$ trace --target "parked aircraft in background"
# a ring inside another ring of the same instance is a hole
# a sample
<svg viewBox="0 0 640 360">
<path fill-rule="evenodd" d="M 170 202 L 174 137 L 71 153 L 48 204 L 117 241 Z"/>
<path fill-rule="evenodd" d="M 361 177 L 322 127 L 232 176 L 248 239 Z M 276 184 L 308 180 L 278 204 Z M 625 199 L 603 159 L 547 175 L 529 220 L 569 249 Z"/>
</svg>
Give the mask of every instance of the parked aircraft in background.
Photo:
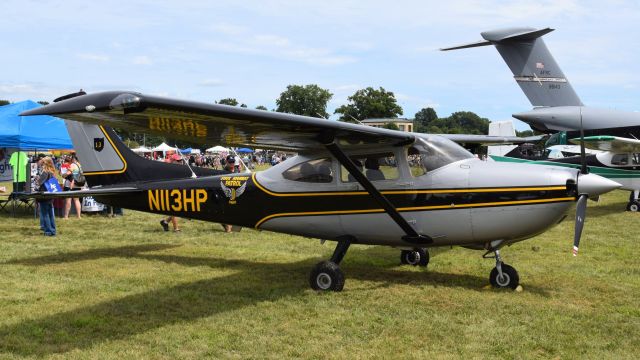
<svg viewBox="0 0 640 360">
<path fill-rule="evenodd" d="M 496 265 L 488 278 L 493 286 L 516 288 L 519 282 L 518 271 L 502 262 L 500 251 L 504 246 L 533 237 L 562 221 L 574 201 L 578 200 L 574 253 L 577 249 L 584 219 L 585 199 L 618 188 L 619 184 L 596 175 L 581 173 L 572 169 L 504 164 L 480 161 L 457 144 L 438 136 L 403 132 L 288 114 L 177 100 L 131 92 L 104 92 L 74 97 L 26 112 L 22 115 L 50 114 L 66 119 L 69 132 L 91 190 L 35 195 L 41 197 L 93 196 L 104 204 L 148 212 L 178 216 L 336 241 L 337 245 L 331 260 L 321 262 L 312 269 L 309 281 L 312 289 L 341 291 L 345 278 L 339 265 L 351 244 L 385 245 L 401 248 L 401 262 L 426 266 L 429 260 L 427 247 L 458 245 L 494 254 Z M 203 169 L 195 178 L 186 166 L 156 162 L 137 156 L 120 141 L 110 126 L 144 132 L 165 134 L 195 142 L 289 150 L 300 154 L 262 172 L 251 174 L 217 174 Z"/>
<path fill-rule="evenodd" d="M 584 139 L 585 147 L 603 152 L 587 156 L 587 163 L 591 172 L 613 179 L 622 184 L 622 188 L 631 191 L 627 209 L 633 211 L 640 210 L 640 139 L 640 113 L 607 109 L 602 109 L 584 106 L 546 46 L 542 37 L 554 29 L 509 28 L 482 32 L 483 41 L 442 49 L 446 51 L 481 46 L 494 45 L 511 70 L 515 79 L 533 106 L 533 110 L 516 114 L 512 116 L 527 123 L 533 128 L 544 133 L 558 133 L 548 141 L 547 145 L 566 145 L 569 138 L 572 143 L 577 143 L 581 127 L 584 131 Z M 552 160 L 555 165 L 580 168 L 579 156 Z M 505 161 L 524 161 L 495 156 L 494 160 Z M 548 165 L 549 161 L 536 162 Z"/>
</svg>

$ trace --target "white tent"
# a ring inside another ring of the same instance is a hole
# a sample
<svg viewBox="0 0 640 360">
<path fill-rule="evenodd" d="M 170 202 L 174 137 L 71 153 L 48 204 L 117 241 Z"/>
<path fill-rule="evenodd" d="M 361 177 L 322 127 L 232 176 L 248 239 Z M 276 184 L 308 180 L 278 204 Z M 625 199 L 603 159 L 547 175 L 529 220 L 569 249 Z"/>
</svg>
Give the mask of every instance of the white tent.
<svg viewBox="0 0 640 360">
<path fill-rule="evenodd" d="M 139 153 L 149 153 L 153 151 L 143 146 L 140 146 L 140 147 L 134 149 L 130 149 L 134 152 Z"/>
<path fill-rule="evenodd" d="M 156 151 L 160 152 L 175 151 L 176 151 L 176 148 L 170 146 L 163 142 L 163 143 L 156 147 L 152 149 L 151 150 L 151 151 L 156 152 Z"/>
<path fill-rule="evenodd" d="M 204 150 L 208 153 L 216 153 L 227 152 L 227 154 L 230 150 L 229 149 L 222 146 L 215 146 Z"/>
</svg>

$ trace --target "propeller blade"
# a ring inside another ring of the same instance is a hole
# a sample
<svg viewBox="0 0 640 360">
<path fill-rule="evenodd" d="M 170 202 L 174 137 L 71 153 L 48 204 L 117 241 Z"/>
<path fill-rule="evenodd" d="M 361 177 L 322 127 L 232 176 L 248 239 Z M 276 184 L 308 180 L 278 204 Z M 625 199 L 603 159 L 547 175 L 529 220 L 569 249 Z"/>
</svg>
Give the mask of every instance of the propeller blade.
<svg viewBox="0 0 640 360">
<path fill-rule="evenodd" d="M 586 213 L 586 209 L 588 196 L 585 194 L 581 194 L 577 202 L 576 209 L 576 213 L 575 228 L 573 250 L 573 256 L 577 256 L 582 230 L 583 230 Z"/>
<path fill-rule="evenodd" d="M 581 164 L 581 173 L 583 174 L 587 174 L 588 170 L 586 162 L 586 158 L 584 140 L 584 132 L 582 118 L 582 109 L 580 106 L 580 148 L 581 156 L 580 160 Z"/>
</svg>

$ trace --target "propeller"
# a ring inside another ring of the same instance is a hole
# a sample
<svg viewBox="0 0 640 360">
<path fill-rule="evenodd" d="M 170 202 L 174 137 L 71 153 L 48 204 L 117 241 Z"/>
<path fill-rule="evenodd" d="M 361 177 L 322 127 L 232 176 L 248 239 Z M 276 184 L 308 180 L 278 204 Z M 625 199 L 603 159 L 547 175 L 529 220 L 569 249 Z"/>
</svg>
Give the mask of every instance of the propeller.
<svg viewBox="0 0 640 360">
<path fill-rule="evenodd" d="M 587 200 L 589 196 L 587 193 L 579 193 L 576 208 L 576 214 L 574 234 L 574 242 L 572 252 L 573 256 L 577 256 L 582 232 L 586 215 Z M 582 120 L 582 107 L 580 107 L 580 150 L 581 156 L 580 160 L 581 164 L 580 175 L 584 176 L 588 174 L 588 168 L 586 162 L 584 139 L 584 132 Z"/>
</svg>

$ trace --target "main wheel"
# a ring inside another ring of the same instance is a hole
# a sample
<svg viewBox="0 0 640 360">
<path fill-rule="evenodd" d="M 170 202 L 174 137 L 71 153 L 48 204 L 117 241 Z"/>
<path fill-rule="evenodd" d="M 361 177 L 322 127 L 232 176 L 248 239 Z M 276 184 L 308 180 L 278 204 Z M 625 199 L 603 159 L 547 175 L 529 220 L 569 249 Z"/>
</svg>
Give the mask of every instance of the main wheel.
<svg viewBox="0 0 640 360">
<path fill-rule="evenodd" d="M 640 201 L 632 201 L 627 204 L 627 210 L 629 211 L 636 212 L 640 211 Z"/>
<path fill-rule="evenodd" d="M 312 289 L 320 291 L 342 291 L 345 282 L 344 275 L 336 263 L 329 261 L 324 261 L 317 264 L 311 271 L 309 281 Z"/>
<path fill-rule="evenodd" d="M 419 266 L 426 267 L 429 262 L 429 254 L 427 250 L 422 248 L 416 248 L 412 250 L 401 250 L 401 263 L 410 265 L 415 266 Z"/>
<path fill-rule="evenodd" d="M 490 282 L 493 287 L 498 288 L 507 288 L 516 289 L 519 284 L 519 276 L 516 270 L 512 267 L 506 264 L 501 265 L 503 275 L 501 278 L 499 274 L 497 267 L 493 269 L 490 274 Z"/>
</svg>

